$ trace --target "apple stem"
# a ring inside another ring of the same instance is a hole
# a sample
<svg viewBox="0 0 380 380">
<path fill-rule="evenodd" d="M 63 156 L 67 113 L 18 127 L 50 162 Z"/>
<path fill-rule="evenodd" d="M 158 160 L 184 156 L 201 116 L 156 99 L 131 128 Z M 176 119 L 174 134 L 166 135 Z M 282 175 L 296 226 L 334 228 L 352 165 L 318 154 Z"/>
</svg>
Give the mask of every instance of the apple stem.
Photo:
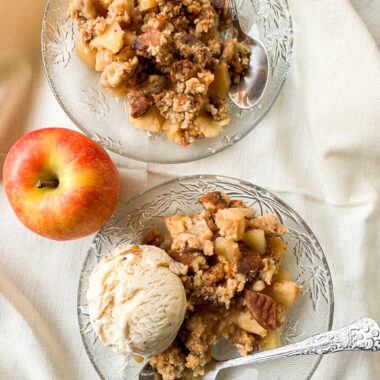
<svg viewBox="0 0 380 380">
<path fill-rule="evenodd" d="M 40 189 L 43 188 L 47 187 L 52 188 L 57 188 L 59 184 L 59 181 L 56 179 L 49 181 L 44 181 L 38 180 L 36 187 Z"/>
</svg>

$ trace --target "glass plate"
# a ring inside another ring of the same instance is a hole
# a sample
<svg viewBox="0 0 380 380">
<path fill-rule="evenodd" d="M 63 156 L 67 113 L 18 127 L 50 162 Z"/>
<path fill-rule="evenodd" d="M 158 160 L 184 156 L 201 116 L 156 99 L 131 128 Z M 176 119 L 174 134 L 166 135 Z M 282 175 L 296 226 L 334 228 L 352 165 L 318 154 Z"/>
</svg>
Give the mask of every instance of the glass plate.
<svg viewBox="0 0 380 380">
<path fill-rule="evenodd" d="M 77 36 L 76 23 L 66 17 L 67 0 L 48 0 L 42 30 L 42 52 L 45 70 L 51 88 L 60 105 L 75 125 L 91 138 L 99 143 L 105 148 L 127 157 L 141 161 L 161 163 L 176 163 L 192 161 L 212 155 L 236 143 L 254 128 L 269 110 L 277 97 L 288 72 L 292 53 L 293 35 L 291 18 L 286 0 L 236 0 L 243 29 L 261 40 L 267 48 L 270 59 L 270 73 L 268 85 L 261 101 L 252 109 L 243 111 L 229 101 L 231 122 L 218 137 L 196 141 L 192 146 L 182 147 L 167 140 L 165 135 L 152 134 L 135 128 L 129 124 L 125 99 L 112 97 L 99 85 L 100 74 L 86 66 L 75 54 L 75 44 Z"/>
<path fill-rule="evenodd" d="M 137 380 L 139 372 L 145 363 L 138 364 L 134 359 L 128 359 L 124 356 L 115 354 L 104 346 L 92 329 L 89 319 L 86 296 L 89 275 L 102 257 L 119 245 L 129 243 L 138 244 L 147 231 L 154 228 L 165 232 L 163 218 L 177 213 L 190 214 L 202 209 L 197 200 L 200 196 L 210 191 L 223 190 L 234 199 L 242 199 L 259 214 L 275 213 L 289 229 L 289 233 L 283 237 L 289 247 L 284 264 L 296 281 L 304 287 L 296 305 L 286 311 L 286 320 L 281 333 L 282 344 L 288 344 L 331 329 L 333 314 L 333 289 L 330 271 L 322 249 L 315 236 L 302 218 L 285 203 L 265 189 L 240 180 L 221 176 L 200 175 L 175 179 L 153 188 L 135 197 L 124 205 L 118 208 L 111 218 L 98 233 L 92 242 L 81 272 L 78 291 L 78 318 L 81 336 L 88 355 L 100 377 L 105 380 L 118 379 Z M 223 371 L 218 379 L 255 379 L 252 375 L 253 368 L 259 372 L 259 379 L 301 380 L 310 378 L 322 358 L 314 355 L 284 359 Z M 235 349 L 228 342 L 221 342 L 214 347 L 213 356 L 219 360 L 232 358 L 237 356 Z"/>
</svg>

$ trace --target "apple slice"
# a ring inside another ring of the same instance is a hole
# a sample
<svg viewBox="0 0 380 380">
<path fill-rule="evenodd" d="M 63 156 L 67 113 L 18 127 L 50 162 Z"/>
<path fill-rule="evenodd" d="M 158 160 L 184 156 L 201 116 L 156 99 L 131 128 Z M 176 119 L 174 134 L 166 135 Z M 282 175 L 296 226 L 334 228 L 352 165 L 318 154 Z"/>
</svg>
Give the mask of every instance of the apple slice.
<svg viewBox="0 0 380 380">
<path fill-rule="evenodd" d="M 280 345 L 280 340 L 279 331 L 277 330 L 273 331 L 268 331 L 267 335 L 261 339 L 260 343 L 261 347 L 263 350 L 267 350 L 279 347 Z"/>
<path fill-rule="evenodd" d="M 265 329 L 254 319 L 249 311 L 245 311 L 247 312 L 242 312 L 238 315 L 236 319 L 238 326 L 242 328 L 244 330 L 249 332 L 261 336 L 259 337 L 264 337 L 267 335 L 268 331 Z"/>
</svg>

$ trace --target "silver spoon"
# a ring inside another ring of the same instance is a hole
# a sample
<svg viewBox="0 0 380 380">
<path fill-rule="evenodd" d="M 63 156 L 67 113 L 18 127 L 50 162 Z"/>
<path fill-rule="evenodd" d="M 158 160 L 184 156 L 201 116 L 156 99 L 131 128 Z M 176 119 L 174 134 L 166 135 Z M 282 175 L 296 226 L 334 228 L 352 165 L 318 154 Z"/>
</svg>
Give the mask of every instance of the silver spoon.
<svg viewBox="0 0 380 380">
<path fill-rule="evenodd" d="M 224 369 L 249 364 L 257 363 L 269 360 L 300 355 L 320 355 L 342 351 L 360 350 L 371 351 L 380 351 L 380 328 L 375 321 L 369 318 L 363 318 L 353 323 L 340 329 L 327 332 L 316 335 L 300 342 L 265 351 L 231 360 L 218 362 L 214 361 L 208 364 L 205 369 L 205 374 L 202 379 L 205 380 L 215 380 L 218 372 Z M 148 362 L 140 373 L 139 380 L 155 380 L 155 372 Z"/>
<path fill-rule="evenodd" d="M 246 109 L 251 108 L 259 102 L 264 93 L 268 81 L 269 71 L 269 61 L 266 49 L 260 41 L 249 36 L 244 33 L 241 28 L 236 7 L 235 0 L 228 0 L 232 22 L 238 33 L 238 37 L 237 38 L 239 42 L 243 41 L 249 45 L 251 49 L 251 53 L 249 65 L 247 71 L 238 84 L 231 87 L 228 92 L 231 99 L 238 107 Z"/>
</svg>

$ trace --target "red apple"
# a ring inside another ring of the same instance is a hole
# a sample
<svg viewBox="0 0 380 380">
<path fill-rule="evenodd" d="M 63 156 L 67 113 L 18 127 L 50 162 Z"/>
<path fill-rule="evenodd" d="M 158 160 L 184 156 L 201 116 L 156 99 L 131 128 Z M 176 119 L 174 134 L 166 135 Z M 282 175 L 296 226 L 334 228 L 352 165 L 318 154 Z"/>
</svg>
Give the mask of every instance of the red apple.
<svg viewBox="0 0 380 380">
<path fill-rule="evenodd" d="M 70 240 L 86 236 L 94 232 L 102 226 L 112 214 L 117 204 L 120 192 L 120 181 L 117 169 L 104 149 L 89 138 L 77 132 L 62 128 L 45 128 L 29 133 L 16 142 L 7 155 L 3 170 L 3 181 L 6 194 L 11 205 L 21 222 L 32 231 L 45 237 L 56 240 Z"/>
</svg>

